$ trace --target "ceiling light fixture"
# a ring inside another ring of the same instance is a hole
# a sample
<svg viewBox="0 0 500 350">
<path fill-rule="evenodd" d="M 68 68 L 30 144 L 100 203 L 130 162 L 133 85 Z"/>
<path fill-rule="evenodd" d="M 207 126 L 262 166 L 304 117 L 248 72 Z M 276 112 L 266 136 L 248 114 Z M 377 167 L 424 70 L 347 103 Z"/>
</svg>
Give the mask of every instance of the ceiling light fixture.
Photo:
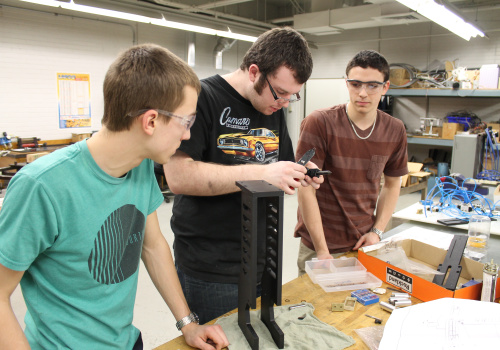
<svg viewBox="0 0 500 350">
<path fill-rule="evenodd" d="M 437 3 L 432 0 L 395 0 L 426 17 L 432 21 L 447 29 L 466 40 L 469 41 L 471 37 L 479 36 L 484 37 L 485 35 L 482 31 L 466 21 L 443 5 Z"/>
<path fill-rule="evenodd" d="M 77 4 L 72 1 L 68 2 L 63 2 L 52 0 L 20 0 L 22 1 L 42 5 L 54 7 L 58 7 L 69 10 L 115 18 L 127 20 L 170 28 L 223 37 L 245 41 L 253 42 L 257 41 L 257 37 L 230 32 L 230 30 L 226 31 L 217 30 L 205 27 L 176 22 L 167 20 L 163 17 L 160 19 L 139 15 L 118 11 L 82 5 Z"/>
</svg>

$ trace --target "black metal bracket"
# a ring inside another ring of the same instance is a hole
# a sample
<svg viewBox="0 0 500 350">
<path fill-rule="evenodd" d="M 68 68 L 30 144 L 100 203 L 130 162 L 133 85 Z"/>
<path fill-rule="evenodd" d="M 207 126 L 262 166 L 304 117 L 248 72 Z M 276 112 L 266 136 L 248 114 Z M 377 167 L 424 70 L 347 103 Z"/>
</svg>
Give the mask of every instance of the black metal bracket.
<svg viewBox="0 0 500 350">
<path fill-rule="evenodd" d="M 442 264 L 440 264 L 437 270 L 443 274 L 434 276 L 433 283 L 440 285 L 449 290 L 455 290 L 462 270 L 462 266 L 460 264 L 466 244 L 467 244 L 468 236 L 460 235 L 455 235 L 450 245 L 446 256 Z M 448 274 L 448 276 L 445 284 L 445 279 Z"/>
<path fill-rule="evenodd" d="M 262 290 L 261 303 L 261 319 L 269 330 L 278 348 L 284 348 L 284 334 L 275 321 L 274 316 L 274 304 L 281 305 L 282 293 L 282 262 L 283 240 L 283 191 L 272 185 L 262 180 L 254 181 L 239 181 L 235 184 L 242 189 L 242 221 L 241 262 L 238 293 L 238 323 L 252 350 L 259 350 L 259 338 L 251 324 L 250 315 L 250 308 L 256 308 L 256 290 L 258 282 L 258 276 L 262 276 L 261 281 Z"/>
</svg>

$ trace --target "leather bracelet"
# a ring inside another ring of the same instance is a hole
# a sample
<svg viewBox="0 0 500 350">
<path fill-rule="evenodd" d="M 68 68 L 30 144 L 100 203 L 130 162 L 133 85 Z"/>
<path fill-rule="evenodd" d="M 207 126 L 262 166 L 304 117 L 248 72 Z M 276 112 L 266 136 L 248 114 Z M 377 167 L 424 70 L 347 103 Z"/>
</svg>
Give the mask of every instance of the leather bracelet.
<svg viewBox="0 0 500 350">
<path fill-rule="evenodd" d="M 376 233 L 379 237 L 380 240 L 382 240 L 384 232 L 374 227 L 373 226 L 370 230 L 370 232 L 372 232 Z"/>
<path fill-rule="evenodd" d="M 193 322 L 197 324 L 199 324 L 199 319 L 196 313 L 192 312 L 191 313 L 180 320 L 176 322 L 176 326 L 179 331 L 185 326 Z"/>
</svg>

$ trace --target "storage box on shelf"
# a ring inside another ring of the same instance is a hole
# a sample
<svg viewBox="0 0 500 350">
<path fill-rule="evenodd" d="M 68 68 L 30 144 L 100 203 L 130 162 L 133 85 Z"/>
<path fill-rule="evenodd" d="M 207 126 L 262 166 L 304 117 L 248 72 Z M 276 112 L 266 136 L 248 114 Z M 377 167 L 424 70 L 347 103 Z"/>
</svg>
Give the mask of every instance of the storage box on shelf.
<svg viewBox="0 0 500 350">
<path fill-rule="evenodd" d="M 409 72 L 405 69 L 401 68 L 394 68 L 390 70 L 390 77 L 389 79 L 391 84 L 397 86 L 402 86 L 409 82 L 410 80 Z"/>
<path fill-rule="evenodd" d="M 479 82 L 479 89 L 498 89 L 500 70 L 498 64 L 487 64 L 482 66 L 480 69 Z"/>
<path fill-rule="evenodd" d="M 445 123 L 447 122 L 443 123 L 443 129 L 442 138 L 445 139 L 449 139 L 453 140 L 456 134 L 464 130 L 464 125 L 459 123 Z"/>
<path fill-rule="evenodd" d="M 432 126 L 432 130 L 430 126 L 426 126 L 425 131 L 426 132 L 422 135 L 428 137 L 442 138 L 443 128 L 442 126 Z"/>
<path fill-rule="evenodd" d="M 91 133 L 72 133 L 72 142 L 75 143 L 83 140 L 90 137 L 91 135 Z"/>
</svg>

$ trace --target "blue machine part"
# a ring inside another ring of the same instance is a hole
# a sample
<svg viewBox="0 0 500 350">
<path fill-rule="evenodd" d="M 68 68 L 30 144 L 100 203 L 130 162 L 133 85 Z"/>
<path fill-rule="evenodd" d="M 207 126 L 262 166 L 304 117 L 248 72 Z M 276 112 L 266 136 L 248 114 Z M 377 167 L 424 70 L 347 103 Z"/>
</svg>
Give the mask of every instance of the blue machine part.
<svg viewBox="0 0 500 350">
<path fill-rule="evenodd" d="M 356 298 L 358 302 L 362 304 L 363 305 L 368 305 L 373 304 L 379 302 L 379 298 L 377 295 L 366 289 L 360 289 L 362 290 L 352 291 L 351 296 Z"/>
<path fill-rule="evenodd" d="M 470 286 L 482 283 L 481 281 L 478 281 L 473 278 L 467 282 L 463 284 L 462 283 L 462 288 L 470 287 Z"/>
<path fill-rule="evenodd" d="M 10 149 L 12 146 L 11 140 L 10 136 L 7 135 L 7 132 L 3 132 L 2 138 L 1 136 L 0 139 L 0 146 L 2 146 L 2 148 Z"/>
</svg>

